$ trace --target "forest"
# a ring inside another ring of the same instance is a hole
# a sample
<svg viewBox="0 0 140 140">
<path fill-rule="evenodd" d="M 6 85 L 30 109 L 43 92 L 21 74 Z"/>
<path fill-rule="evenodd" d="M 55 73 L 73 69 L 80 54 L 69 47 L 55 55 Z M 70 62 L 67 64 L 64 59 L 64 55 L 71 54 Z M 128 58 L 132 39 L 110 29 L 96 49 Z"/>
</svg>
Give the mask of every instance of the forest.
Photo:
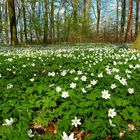
<svg viewBox="0 0 140 140">
<path fill-rule="evenodd" d="M 140 0 L 0 0 L 0 140 L 140 140 Z"/>
<path fill-rule="evenodd" d="M 0 3 L 0 43 L 5 44 L 48 44 L 52 43 L 73 42 L 77 43 L 90 42 L 107 42 L 111 43 L 130 42 L 134 41 L 138 33 L 139 27 L 139 14 L 140 0 L 37 0 L 1 0 Z"/>
</svg>

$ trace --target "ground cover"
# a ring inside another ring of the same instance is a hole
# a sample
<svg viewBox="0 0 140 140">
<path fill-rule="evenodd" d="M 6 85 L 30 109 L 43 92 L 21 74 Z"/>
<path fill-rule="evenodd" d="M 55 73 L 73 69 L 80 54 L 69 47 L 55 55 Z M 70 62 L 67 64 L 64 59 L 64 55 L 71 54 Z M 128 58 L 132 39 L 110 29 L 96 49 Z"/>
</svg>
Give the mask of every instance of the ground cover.
<svg viewBox="0 0 140 140">
<path fill-rule="evenodd" d="M 3 140 L 16 140 L 20 138 L 22 140 L 34 139 L 55 140 L 72 140 L 76 139 L 78 140 L 85 139 L 83 140 L 120 139 L 129 139 L 136 140 L 140 139 L 140 93 L 140 52 L 125 48 L 125 49 L 111 46 L 97 47 L 91 45 L 87 46 L 64 47 L 55 47 L 52 49 L 41 48 L 43 49 L 30 48 L 22 49 L 1 49 L 0 52 L 0 127 L 0 138 Z"/>
</svg>

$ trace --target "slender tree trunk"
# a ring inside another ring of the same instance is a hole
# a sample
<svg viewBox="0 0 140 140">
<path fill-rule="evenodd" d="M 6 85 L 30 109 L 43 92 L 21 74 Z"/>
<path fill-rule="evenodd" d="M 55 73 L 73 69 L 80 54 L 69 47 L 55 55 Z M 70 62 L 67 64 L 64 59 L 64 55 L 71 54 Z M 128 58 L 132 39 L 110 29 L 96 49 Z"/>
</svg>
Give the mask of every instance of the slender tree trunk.
<svg viewBox="0 0 140 140">
<path fill-rule="evenodd" d="M 85 35 L 86 35 L 87 31 L 87 25 L 86 12 L 87 11 L 86 6 L 86 0 L 84 0 L 83 3 L 84 4 L 83 7 L 83 11 L 82 24 L 82 34 Z"/>
<path fill-rule="evenodd" d="M 97 34 L 99 34 L 100 25 L 100 21 L 101 11 L 101 0 L 96 0 L 97 4 Z"/>
<path fill-rule="evenodd" d="M 11 45 L 17 45 L 18 41 L 17 39 L 17 35 L 16 20 L 15 9 L 14 0 L 8 0 L 8 7 L 10 22 L 10 26 L 11 40 Z"/>
<path fill-rule="evenodd" d="M 48 37 L 48 0 L 44 0 L 45 6 L 45 17 L 44 21 L 45 19 L 44 30 L 44 35 L 43 42 L 46 43 L 47 43 Z"/>
<path fill-rule="evenodd" d="M 132 20 L 133 6 L 133 0 L 129 0 L 129 5 L 128 18 L 127 28 L 125 38 L 125 43 L 126 41 L 131 39 L 131 32 L 132 24 Z"/>
<path fill-rule="evenodd" d="M 59 12 L 58 10 L 57 17 L 57 40 L 60 41 L 60 18 L 59 20 L 60 16 Z"/>
<path fill-rule="evenodd" d="M 139 23 L 139 14 L 140 4 L 140 0 L 136 0 L 136 18 L 135 31 L 135 36 L 137 36 Z"/>
<path fill-rule="evenodd" d="M 4 24 L 8 25 L 8 5 L 6 0 L 5 2 L 5 15 Z M 6 43 L 9 44 L 9 35 L 8 34 L 9 30 L 6 26 L 5 31 L 6 39 Z"/>
<path fill-rule="evenodd" d="M 120 35 L 121 39 L 125 40 L 124 39 L 124 32 L 125 28 L 126 16 L 126 0 L 122 0 L 122 8 L 121 21 L 121 34 Z"/>
<path fill-rule="evenodd" d="M 30 31 L 30 42 L 32 43 L 33 42 L 33 38 L 32 27 L 32 14 L 30 12 L 29 16 L 30 14 L 29 18 L 30 24 L 29 28 L 30 26 L 29 30 L 30 28 L 29 33 Z"/>
<path fill-rule="evenodd" d="M 52 42 L 54 38 L 54 0 L 52 0 L 51 3 L 51 9 L 50 22 L 50 38 Z"/>
<path fill-rule="evenodd" d="M 78 27 L 78 19 L 77 14 L 78 4 L 78 0 L 73 0 L 73 18 L 72 27 L 75 33 L 76 31 L 77 33 Z"/>
<path fill-rule="evenodd" d="M 90 27 L 90 14 L 91 4 L 91 0 L 88 0 L 87 13 L 87 17 L 86 15 L 87 21 L 87 31 L 89 37 Z"/>
<path fill-rule="evenodd" d="M 28 41 L 27 32 L 26 17 L 26 13 L 25 6 L 25 0 L 22 0 L 22 3 L 23 15 L 24 29 L 25 42 L 27 42 Z"/>
<path fill-rule="evenodd" d="M 118 38 L 119 32 L 118 33 L 119 26 L 119 8 L 118 10 L 119 6 L 119 0 L 116 0 L 117 4 L 116 15 L 117 15 L 116 28 L 116 37 L 118 42 Z"/>
</svg>

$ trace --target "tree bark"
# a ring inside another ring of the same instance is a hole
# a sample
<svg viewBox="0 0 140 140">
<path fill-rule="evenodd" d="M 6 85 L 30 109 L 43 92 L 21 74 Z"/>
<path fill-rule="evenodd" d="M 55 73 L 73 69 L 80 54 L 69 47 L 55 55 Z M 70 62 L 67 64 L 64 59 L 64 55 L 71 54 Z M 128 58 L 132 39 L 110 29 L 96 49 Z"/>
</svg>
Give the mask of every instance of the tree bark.
<svg viewBox="0 0 140 140">
<path fill-rule="evenodd" d="M 135 31 L 135 36 L 137 36 L 139 23 L 139 12 L 140 0 L 136 0 L 136 18 Z"/>
<path fill-rule="evenodd" d="M 131 33 L 132 29 L 131 31 L 132 25 L 132 21 L 133 7 L 133 0 L 129 0 L 129 5 L 128 18 L 127 28 L 125 38 L 125 43 L 126 41 L 131 39 Z"/>
<path fill-rule="evenodd" d="M 11 40 L 11 45 L 17 45 L 18 42 L 17 35 L 16 20 L 15 9 L 14 0 L 8 0 L 8 7 L 10 22 L 10 26 Z"/>
<path fill-rule="evenodd" d="M 22 2 L 23 15 L 24 29 L 25 42 L 27 42 L 28 41 L 27 32 L 26 17 L 26 13 L 25 6 L 25 0 L 20 1 Z"/>
<path fill-rule="evenodd" d="M 86 35 L 87 31 L 87 24 L 86 11 L 87 11 L 86 6 L 86 0 L 83 0 L 83 5 L 84 3 L 83 7 L 83 11 L 82 24 L 82 34 L 85 35 Z"/>
<path fill-rule="evenodd" d="M 77 12 L 78 4 L 78 0 L 73 0 L 73 20 L 72 27 L 75 33 L 76 31 L 77 33 L 78 27 L 78 21 Z"/>
<path fill-rule="evenodd" d="M 120 36 L 123 40 L 124 42 L 124 32 L 125 28 L 126 16 L 126 0 L 122 0 L 122 8 L 121 21 L 121 31 Z"/>
<path fill-rule="evenodd" d="M 45 8 L 45 17 L 44 21 L 45 19 L 44 30 L 44 35 L 43 42 L 46 43 L 47 43 L 48 37 L 48 0 L 44 0 Z"/>
<path fill-rule="evenodd" d="M 119 0 L 116 0 L 117 4 L 116 14 L 117 18 L 116 23 L 116 37 L 118 42 L 119 34 L 119 30 L 118 32 L 119 26 L 119 8 L 118 10 L 119 6 Z"/>
<path fill-rule="evenodd" d="M 101 0 L 96 0 L 97 4 L 97 34 L 99 34 L 100 22 L 101 10 Z"/>
<path fill-rule="evenodd" d="M 54 0 L 51 0 L 51 9 L 50 22 L 50 38 L 52 42 L 54 38 Z"/>
</svg>

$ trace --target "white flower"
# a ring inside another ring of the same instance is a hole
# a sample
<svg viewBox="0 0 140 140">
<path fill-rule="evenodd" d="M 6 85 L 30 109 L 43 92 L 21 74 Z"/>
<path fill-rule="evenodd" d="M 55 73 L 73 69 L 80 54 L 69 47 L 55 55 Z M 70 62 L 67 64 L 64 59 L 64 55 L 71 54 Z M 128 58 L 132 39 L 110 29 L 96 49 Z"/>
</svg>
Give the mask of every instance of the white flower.
<svg viewBox="0 0 140 140">
<path fill-rule="evenodd" d="M 12 62 L 14 60 L 12 58 L 8 58 L 7 61 Z"/>
<path fill-rule="evenodd" d="M 81 125 L 81 121 L 80 123 L 81 119 L 77 119 L 77 117 L 74 117 L 76 118 L 72 120 L 72 126 L 73 124 L 76 128 L 78 125 Z"/>
<path fill-rule="evenodd" d="M 82 71 L 78 70 L 80 71 L 77 71 L 78 75 L 82 75 Z"/>
<path fill-rule="evenodd" d="M 108 92 L 110 92 L 108 90 L 104 90 L 103 92 L 102 90 L 102 98 L 106 99 L 110 99 L 110 95 L 111 96 Z"/>
<path fill-rule="evenodd" d="M 64 91 L 64 93 L 63 91 L 61 96 L 64 98 L 70 97 L 69 96 L 68 92 Z"/>
<path fill-rule="evenodd" d="M 81 79 L 82 81 L 86 81 L 87 79 L 87 77 L 86 76 L 82 76 Z"/>
<path fill-rule="evenodd" d="M 71 74 L 75 73 L 75 70 L 73 69 L 71 70 L 70 71 Z"/>
<path fill-rule="evenodd" d="M 90 84 L 85 87 L 89 88 L 93 85 Z"/>
<path fill-rule="evenodd" d="M 35 64 L 33 63 L 30 65 L 33 67 L 35 67 Z"/>
<path fill-rule="evenodd" d="M 70 88 L 74 89 L 76 87 L 76 83 L 71 83 L 70 86 Z"/>
<path fill-rule="evenodd" d="M 115 89 L 117 87 L 116 84 L 111 84 L 111 89 Z"/>
<path fill-rule="evenodd" d="M 84 93 L 88 92 L 83 88 L 81 89 L 83 93 Z"/>
<path fill-rule="evenodd" d="M 4 126 L 8 126 L 14 123 L 14 121 L 11 117 L 10 120 L 6 119 L 5 120 L 6 123 L 2 124 Z"/>
<path fill-rule="evenodd" d="M 136 130 L 136 127 L 132 124 L 128 124 L 128 128 L 130 131 L 135 130 Z"/>
<path fill-rule="evenodd" d="M 109 119 L 109 124 L 113 127 L 117 126 L 111 122 L 113 121 L 110 119 Z"/>
<path fill-rule="evenodd" d="M 48 72 L 48 76 L 50 76 L 54 77 L 55 76 L 55 72 Z"/>
<path fill-rule="evenodd" d="M 108 112 L 108 117 L 114 118 L 117 114 L 115 111 L 115 109 L 111 109 L 111 107 Z"/>
<path fill-rule="evenodd" d="M 0 79 L 2 77 L 1 73 L 0 75 Z"/>
<path fill-rule="evenodd" d="M 31 129 L 27 131 L 27 135 L 31 138 L 34 137 L 34 133 L 33 135 L 32 132 L 33 134 L 32 129 Z"/>
<path fill-rule="evenodd" d="M 91 72 L 91 76 L 94 76 L 93 72 L 92 74 Z"/>
<path fill-rule="evenodd" d="M 127 74 L 127 78 L 130 79 L 131 79 L 131 75 Z"/>
<path fill-rule="evenodd" d="M 59 87 L 56 87 L 56 92 L 60 92 L 61 91 L 61 87 L 57 86 Z"/>
<path fill-rule="evenodd" d="M 133 94 L 134 93 L 134 89 L 132 88 L 128 88 L 128 93 Z"/>
<path fill-rule="evenodd" d="M 120 139 L 121 138 L 125 135 L 126 131 L 121 131 L 119 134 Z"/>
<path fill-rule="evenodd" d="M 7 89 L 11 89 L 13 86 L 10 82 L 7 86 Z"/>
<path fill-rule="evenodd" d="M 90 84 L 94 86 L 95 85 L 97 84 L 97 80 L 93 80 L 89 82 L 91 83 Z"/>
<path fill-rule="evenodd" d="M 78 79 L 78 77 L 76 77 L 73 79 L 77 81 Z"/>
<path fill-rule="evenodd" d="M 118 75 L 115 75 L 115 79 L 120 80 L 122 78 Z"/>
<path fill-rule="evenodd" d="M 72 134 L 69 136 L 64 132 L 63 133 L 62 140 L 76 140 L 78 139 L 74 138 L 74 133 L 70 133 Z"/>
<path fill-rule="evenodd" d="M 65 71 L 64 69 L 61 73 L 62 76 L 65 76 L 67 73 L 66 69 Z"/>
<path fill-rule="evenodd" d="M 123 78 L 119 80 L 121 84 L 125 86 L 126 84 L 127 86 L 127 82 L 126 79 Z"/>
<path fill-rule="evenodd" d="M 103 73 L 101 73 L 97 75 L 99 76 L 97 77 L 102 78 L 103 77 Z"/>
<path fill-rule="evenodd" d="M 31 82 L 35 82 L 33 81 L 36 79 L 32 78 L 30 80 Z"/>
</svg>

